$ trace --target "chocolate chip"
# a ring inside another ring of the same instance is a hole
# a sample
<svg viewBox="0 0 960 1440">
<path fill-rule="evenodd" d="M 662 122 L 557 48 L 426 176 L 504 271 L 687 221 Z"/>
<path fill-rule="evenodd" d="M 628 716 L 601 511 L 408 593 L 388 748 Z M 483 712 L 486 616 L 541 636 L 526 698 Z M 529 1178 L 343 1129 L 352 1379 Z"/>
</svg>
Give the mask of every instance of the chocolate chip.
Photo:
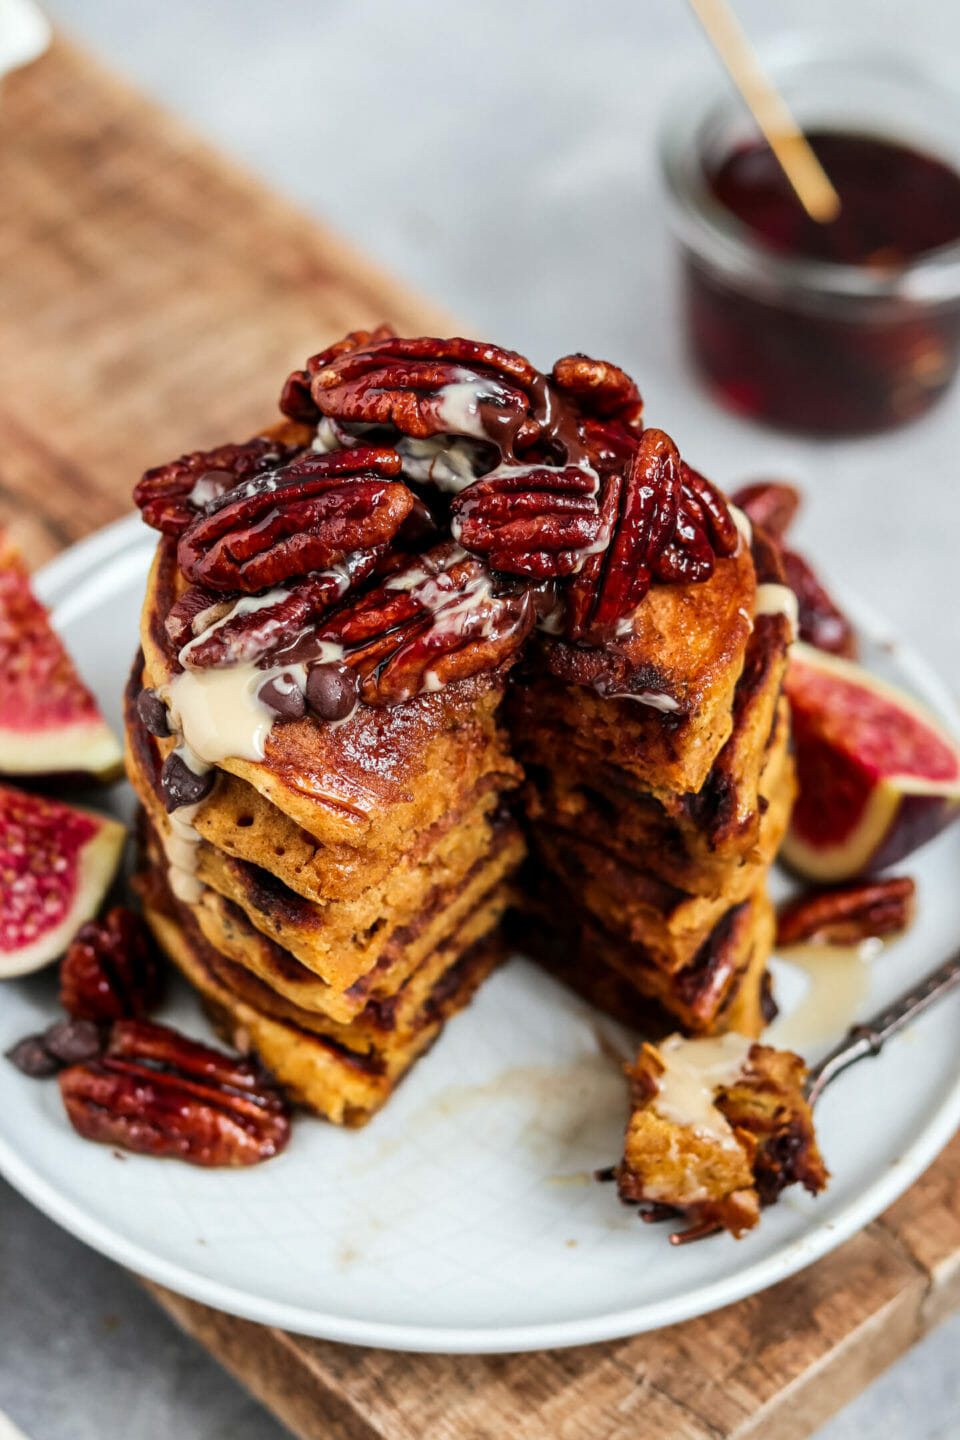
<svg viewBox="0 0 960 1440">
<path fill-rule="evenodd" d="M 22 1073 L 31 1078 L 47 1078 L 55 1074 L 60 1068 L 60 1062 L 47 1051 L 43 1035 L 31 1035 L 22 1039 L 6 1052 L 6 1058 Z"/>
<path fill-rule="evenodd" d="M 346 718 L 354 709 L 357 698 L 357 677 L 354 670 L 335 662 L 327 662 L 313 665 L 308 672 L 306 688 L 306 702 L 311 712 L 320 720 L 334 721 Z"/>
<path fill-rule="evenodd" d="M 151 735 L 160 738 L 169 737 L 172 732 L 169 727 L 166 707 L 155 691 L 145 688 L 138 695 L 136 705 L 138 715 L 143 725 Z"/>
<path fill-rule="evenodd" d="M 292 720 L 300 718 L 305 714 L 306 706 L 304 695 L 292 674 L 285 672 L 267 681 L 259 690 L 258 695 L 262 703 L 282 720 Z"/>
<path fill-rule="evenodd" d="M 216 773 L 211 769 L 202 774 L 196 774 L 175 750 L 166 758 L 161 771 L 161 786 L 163 791 L 165 806 L 168 813 L 183 807 L 197 803 L 212 791 Z"/>
<path fill-rule="evenodd" d="M 98 1057 L 103 1052 L 103 1042 L 99 1028 L 93 1021 L 79 1019 L 65 1019 L 50 1026 L 43 1038 L 43 1043 L 48 1054 L 65 1065 L 87 1062 Z"/>
</svg>

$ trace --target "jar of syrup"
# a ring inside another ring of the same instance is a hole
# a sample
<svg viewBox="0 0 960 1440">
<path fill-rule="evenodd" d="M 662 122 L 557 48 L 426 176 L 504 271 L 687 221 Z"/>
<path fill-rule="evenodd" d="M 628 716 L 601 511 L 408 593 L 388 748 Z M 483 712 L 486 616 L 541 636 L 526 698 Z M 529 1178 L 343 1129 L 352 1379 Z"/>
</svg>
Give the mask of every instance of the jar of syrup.
<svg viewBox="0 0 960 1440">
<path fill-rule="evenodd" d="M 684 318 L 691 359 L 716 398 L 746 417 L 816 437 L 874 432 L 919 417 L 946 391 L 957 370 L 960 345 L 960 103 L 948 85 L 912 62 L 887 54 L 819 49 L 794 44 L 765 63 L 839 194 L 842 211 L 826 226 L 808 218 L 749 114 L 730 85 L 702 98 L 686 99 L 663 135 L 662 159 L 671 213 L 681 255 Z"/>
</svg>

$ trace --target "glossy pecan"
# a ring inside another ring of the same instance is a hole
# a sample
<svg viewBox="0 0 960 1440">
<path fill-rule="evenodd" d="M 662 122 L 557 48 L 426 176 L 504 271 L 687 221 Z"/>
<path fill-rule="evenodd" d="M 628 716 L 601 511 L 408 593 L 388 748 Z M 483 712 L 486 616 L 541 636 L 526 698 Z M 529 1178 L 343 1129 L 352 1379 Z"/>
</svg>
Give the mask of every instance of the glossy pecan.
<svg viewBox="0 0 960 1440">
<path fill-rule="evenodd" d="M 800 639 L 820 649 L 849 658 L 857 658 L 857 644 L 855 632 L 850 621 L 825 589 L 807 561 L 797 552 L 781 547 L 781 555 L 786 583 L 796 596 L 798 604 Z"/>
<path fill-rule="evenodd" d="M 783 571 L 783 580 L 797 597 L 800 638 L 820 649 L 849 658 L 856 658 L 857 646 L 855 631 L 851 623 L 823 586 L 810 564 L 801 554 L 786 547 L 782 540 L 800 505 L 800 494 L 795 488 L 783 482 L 761 481 L 740 489 L 733 496 L 733 503 L 740 507 L 752 522 L 777 549 Z"/>
<path fill-rule="evenodd" d="M 112 908 L 103 919 L 84 924 L 71 942 L 60 968 L 60 1002 L 68 1014 L 76 1018 L 100 1022 L 147 1015 L 159 1004 L 162 996 L 161 973 L 149 934 L 142 920 L 130 910 L 120 906 Z"/>
<path fill-rule="evenodd" d="M 414 508 L 414 496 L 397 477 L 401 459 L 393 449 L 365 447 L 347 451 L 305 455 L 288 465 L 240 485 L 205 510 L 181 536 L 178 547 L 179 566 L 189 580 L 214 590 L 254 592 L 337 565 L 354 551 L 371 550 L 390 543 Z"/>
<path fill-rule="evenodd" d="M 633 380 L 623 370 L 609 362 L 596 360 L 583 354 L 573 354 L 558 359 L 554 365 L 551 378 L 562 398 L 571 403 L 582 414 L 603 421 L 619 421 L 638 436 L 643 429 L 642 420 L 643 406 L 640 394 Z"/>
<path fill-rule="evenodd" d="M 169 464 L 147 470 L 133 491 L 134 503 L 139 507 L 147 524 L 165 534 L 180 536 L 208 501 L 221 496 L 243 481 L 284 464 L 303 451 L 303 446 L 282 443 L 269 437 L 258 436 L 243 444 L 227 444 L 208 451 L 192 452 Z"/>
<path fill-rule="evenodd" d="M 366 551 L 354 551 L 333 569 L 317 572 L 285 588 L 257 597 L 240 597 L 222 607 L 205 607 L 192 617 L 190 598 L 194 593 L 211 594 L 198 586 L 185 591 L 164 622 L 172 643 L 178 646 L 181 662 L 192 670 L 258 661 L 290 644 L 297 636 L 378 570 L 388 554 L 388 547 L 382 546 Z"/>
<path fill-rule="evenodd" d="M 706 581 L 713 573 L 716 557 L 733 555 L 739 546 L 739 534 L 723 496 L 712 483 L 683 461 L 681 467 L 681 491 L 674 537 L 662 550 L 653 567 L 657 578 L 669 582 L 689 583 Z"/>
<path fill-rule="evenodd" d="M 310 358 L 305 369 L 293 371 L 286 381 L 280 399 L 280 410 L 288 417 L 300 423 L 316 424 L 320 417 L 321 413 L 311 395 L 311 379 L 316 371 L 331 363 L 339 356 L 368 345 L 393 337 L 395 333 L 389 325 L 382 325 L 371 331 L 354 331 Z"/>
<path fill-rule="evenodd" d="M 795 517 L 801 502 L 800 492 L 797 488 L 785 482 L 768 480 L 754 482 L 739 489 L 731 497 L 732 502 L 747 515 L 753 525 L 759 526 L 774 540 L 781 540 Z"/>
<path fill-rule="evenodd" d="M 346 606 L 318 629 L 319 641 L 343 645 L 343 663 L 357 672 L 361 698 L 371 705 L 394 706 L 426 690 L 436 690 L 456 680 L 498 667 L 520 647 L 536 621 L 534 598 L 529 592 L 501 589 L 485 565 L 450 541 L 409 562 L 378 589 Z"/>
<path fill-rule="evenodd" d="M 891 877 L 845 887 L 810 891 L 784 906 L 778 916 L 777 943 L 783 947 L 803 943 L 845 945 L 856 945 L 866 939 L 900 933 L 908 927 L 913 917 L 915 901 L 915 883 L 910 877 Z"/>
<path fill-rule="evenodd" d="M 575 574 L 591 553 L 605 545 L 597 496 L 599 486 L 596 472 L 576 466 L 558 467 L 525 465 L 502 466 L 462 490 L 451 503 L 451 533 L 465 548 L 484 557 L 493 570 L 540 579 Z"/>
<path fill-rule="evenodd" d="M 410 437 L 424 439 L 440 434 L 462 436 L 494 445 L 505 459 L 515 459 L 536 444 L 552 457 L 577 461 L 582 455 L 575 414 L 546 379 L 525 357 L 499 347 L 459 337 L 448 339 L 391 337 L 350 349 L 321 364 L 308 362 L 311 395 L 319 411 L 342 422 L 389 426 Z"/>
<path fill-rule="evenodd" d="M 104 1057 L 63 1070 L 58 1078 L 67 1114 L 75 1129 L 86 1138 L 148 1155 L 177 1158 L 205 1167 L 251 1165 L 280 1153 L 289 1138 L 289 1110 L 278 1091 L 267 1082 L 257 1066 L 189 1039 L 167 1027 L 140 1020 L 116 1021 Z"/>
<path fill-rule="evenodd" d="M 648 590 L 652 573 L 676 531 L 681 494 L 680 460 L 674 444 L 664 432 L 652 428 L 644 431 L 627 470 L 612 472 L 606 479 L 601 500 L 601 530 L 610 537 L 608 545 L 590 557 L 566 588 L 568 607 L 567 633 L 571 638 L 599 644 L 615 635 L 618 625 L 634 611 Z"/>
</svg>

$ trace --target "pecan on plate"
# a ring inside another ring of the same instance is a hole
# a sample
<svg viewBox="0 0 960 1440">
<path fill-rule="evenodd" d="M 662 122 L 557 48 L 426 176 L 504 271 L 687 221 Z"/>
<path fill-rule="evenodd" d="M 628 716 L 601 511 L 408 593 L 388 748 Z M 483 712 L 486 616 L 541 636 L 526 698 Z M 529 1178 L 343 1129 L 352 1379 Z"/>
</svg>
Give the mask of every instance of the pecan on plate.
<svg viewBox="0 0 960 1440">
<path fill-rule="evenodd" d="M 373 706 L 394 706 L 426 690 L 433 691 L 460 679 L 497 668 L 518 649 L 533 627 L 536 616 L 533 595 L 501 587 L 484 564 L 450 541 L 413 559 L 376 590 L 347 605 L 319 627 L 318 640 L 343 645 L 345 665 L 357 672 L 361 699 Z"/>
<path fill-rule="evenodd" d="M 771 480 L 754 482 L 742 487 L 731 496 L 732 503 L 744 512 L 753 525 L 761 527 L 773 540 L 781 541 L 795 517 L 801 502 L 800 492 L 797 488 L 785 482 Z"/>
<path fill-rule="evenodd" d="M 161 974 L 149 935 L 141 919 L 130 910 L 118 906 L 110 910 L 102 920 L 88 922 L 81 927 L 68 948 L 60 969 L 60 1002 L 68 1014 L 76 1018 L 99 1022 L 146 1015 L 160 1003 L 162 989 Z"/>
<path fill-rule="evenodd" d="M 610 537 L 607 545 L 590 556 L 565 589 L 568 605 L 567 634 L 573 639 L 599 643 L 614 636 L 618 625 L 634 611 L 649 588 L 652 570 L 676 531 L 681 492 L 680 460 L 674 444 L 664 432 L 652 428 L 644 431 L 628 468 L 607 475 L 601 498 L 601 534 Z"/>
<path fill-rule="evenodd" d="M 141 1020 L 122 1020 L 114 1024 L 104 1056 L 63 1070 L 58 1078 L 67 1114 L 74 1128 L 85 1138 L 153 1156 L 177 1158 L 206 1167 L 252 1165 L 277 1155 L 285 1146 L 289 1136 L 289 1109 L 279 1093 L 255 1065 L 189 1039 L 168 1027 Z"/>
<path fill-rule="evenodd" d="M 493 345 L 457 337 L 449 339 L 389 337 L 343 351 L 325 363 L 308 362 L 311 395 L 319 411 L 342 422 L 391 426 L 405 435 L 421 439 L 440 434 L 463 436 L 495 446 L 504 458 L 513 459 L 538 444 L 566 459 L 578 459 L 582 453 L 574 414 L 540 372 L 525 357 Z"/>
<path fill-rule="evenodd" d="M 574 574 L 597 547 L 603 548 L 600 511 L 597 499 L 598 479 L 593 470 L 575 466 L 502 466 L 469 485 L 453 499 L 451 507 L 451 534 L 466 549 L 485 558 L 492 569 L 514 575 L 528 576 L 539 580 Z"/>
<path fill-rule="evenodd" d="M 781 947 L 804 943 L 846 945 L 856 945 L 866 939 L 900 933 L 910 925 L 914 910 L 915 884 L 910 877 L 891 877 L 840 888 L 816 890 L 803 894 L 783 907 L 778 916 L 777 942 Z"/>
<path fill-rule="evenodd" d="M 767 481 L 754 483 L 738 490 L 732 498 L 734 504 L 741 508 L 764 538 L 777 548 L 784 573 L 783 581 L 795 594 L 798 604 L 798 629 L 800 638 L 819 649 L 849 658 L 857 658 L 857 645 L 854 627 L 826 590 L 806 559 L 783 544 L 783 537 L 799 508 L 800 496 L 798 490 L 784 482 Z"/>
<path fill-rule="evenodd" d="M 415 506 L 413 493 L 395 477 L 400 473 L 401 458 L 393 449 L 366 447 L 323 454 L 309 453 L 288 465 L 244 483 L 206 508 L 179 538 L 178 561 L 188 580 L 215 590 L 254 592 L 339 564 L 352 552 L 375 549 L 392 541 Z"/>
<path fill-rule="evenodd" d="M 815 647 L 831 653 L 853 659 L 857 654 L 857 642 L 853 625 L 825 589 L 809 564 L 800 554 L 785 547 L 780 547 L 786 583 L 796 596 L 798 604 L 798 626 L 800 638 Z"/>
<path fill-rule="evenodd" d="M 558 359 L 554 365 L 551 378 L 558 393 L 582 415 L 601 421 L 620 422 L 637 436 L 642 432 L 643 401 L 636 385 L 626 372 L 609 362 L 596 360 L 583 354 L 573 354 Z"/>
<path fill-rule="evenodd" d="M 286 463 L 303 450 L 301 446 L 285 444 L 268 437 L 258 436 L 242 444 L 227 444 L 208 451 L 196 451 L 168 464 L 146 471 L 134 489 L 133 498 L 148 525 L 166 534 L 179 536 L 203 509 L 205 504 L 232 489 L 241 482 Z"/>
</svg>

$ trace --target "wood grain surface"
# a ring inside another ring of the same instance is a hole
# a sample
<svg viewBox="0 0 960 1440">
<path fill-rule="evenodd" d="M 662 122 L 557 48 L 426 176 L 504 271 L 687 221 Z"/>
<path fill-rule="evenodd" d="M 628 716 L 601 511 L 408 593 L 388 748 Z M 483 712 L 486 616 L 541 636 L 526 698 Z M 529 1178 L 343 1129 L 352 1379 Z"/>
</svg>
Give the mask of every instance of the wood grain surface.
<svg viewBox="0 0 960 1440">
<path fill-rule="evenodd" d="M 233 167 L 77 51 L 58 41 L 48 55 L 6 82 L 0 104 L 0 520 L 10 525 L 34 564 L 129 509 L 129 489 L 142 469 L 198 445 L 252 434 L 273 414 L 279 379 L 319 345 L 350 328 L 386 319 L 406 330 L 449 329 L 450 321 Z M 955 1140 L 921 1180 L 879 1220 L 826 1259 L 779 1286 L 709 1317 L 621 1342 L 529 1355 L 484 1358 L 401 1355 L 309 1340 L 228 1317 L 152 1286 L 157 1301 L 304 1440 L 637 1440 L 801 1440 L 960 1301 L 960 1140 Z"/>
</svg>

